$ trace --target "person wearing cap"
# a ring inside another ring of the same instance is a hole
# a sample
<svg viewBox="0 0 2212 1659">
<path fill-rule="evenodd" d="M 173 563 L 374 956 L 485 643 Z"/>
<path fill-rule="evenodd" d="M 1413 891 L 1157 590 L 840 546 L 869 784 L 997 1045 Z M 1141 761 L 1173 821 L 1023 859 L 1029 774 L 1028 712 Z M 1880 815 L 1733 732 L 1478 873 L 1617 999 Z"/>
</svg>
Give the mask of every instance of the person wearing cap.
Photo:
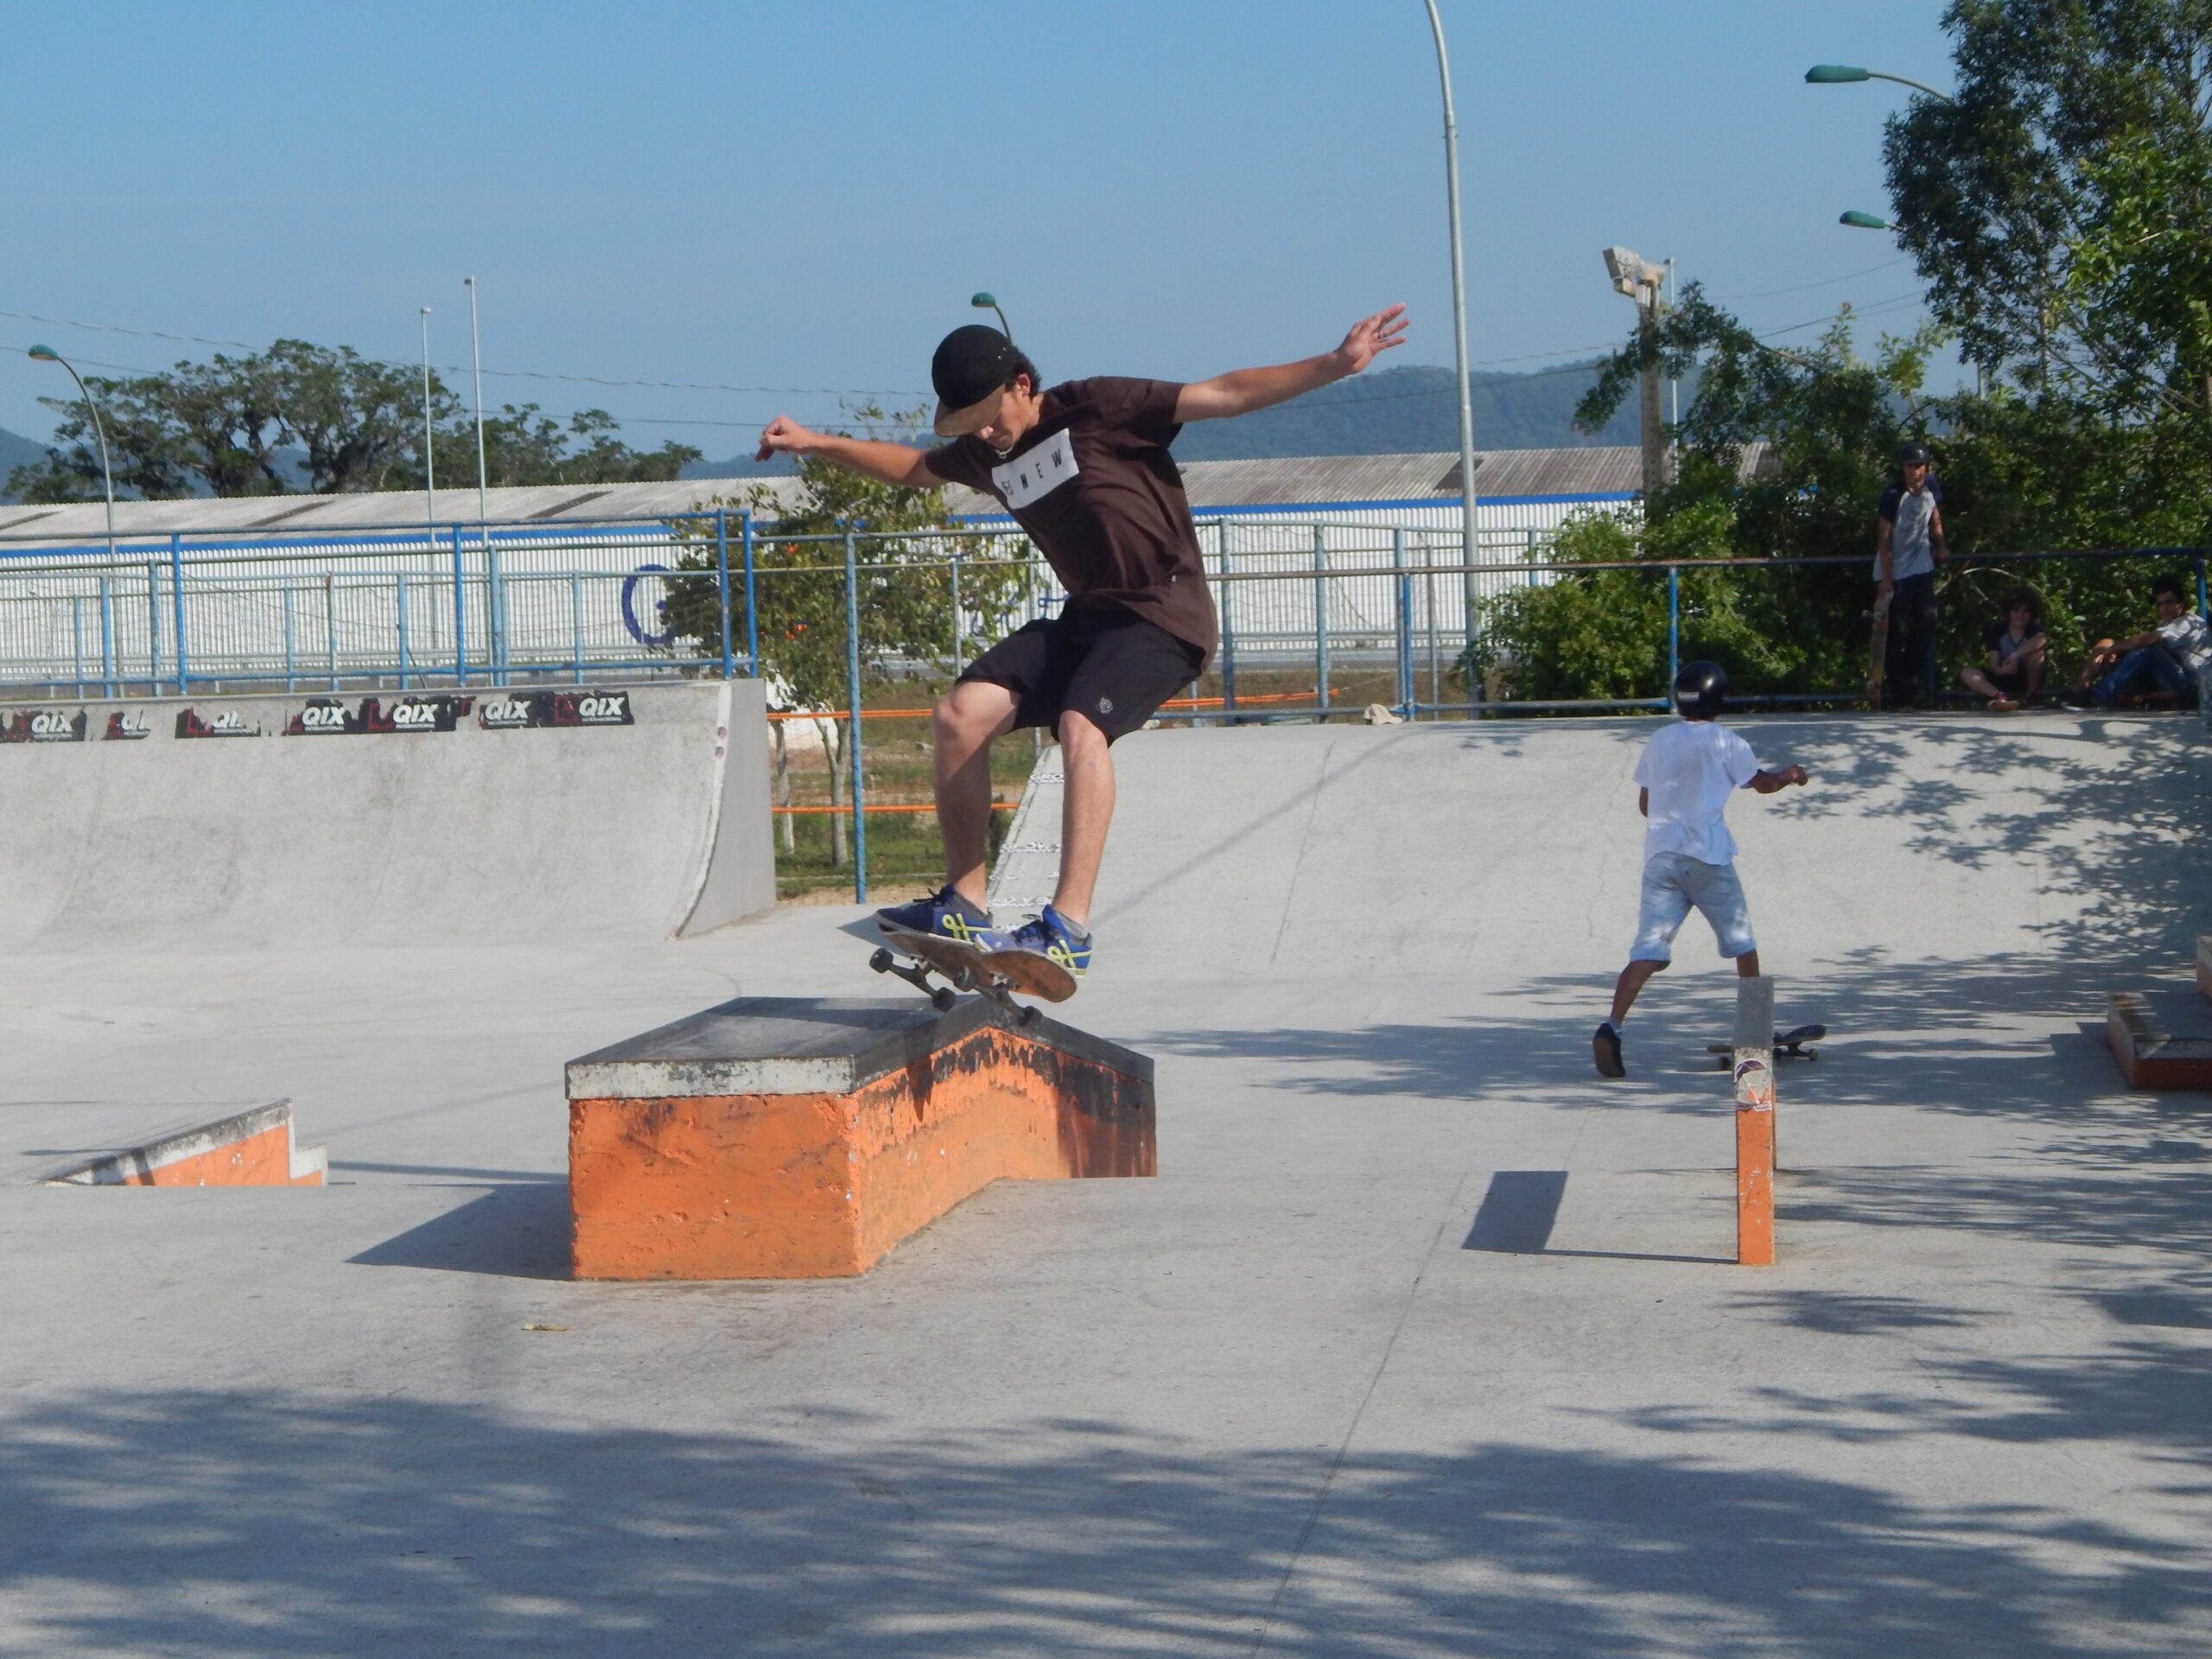
<svg viewBox="0 0 2212 1659">
<path fill-rule="evenodd" d="M 1884 492 L 1878 510 L 1877 546 L 1874 564 L 1877 608 L 1887 607 L 1890 617 L 1885 667 L 1894 705 L 1912 702 L 1937 690 L 1936 567 L 1950 557 L 1942 524 L 1940 485 L 1930 472 L 1929 450 L 1917 442 L 1904 444 L 1897 454 L 1900 477 Z"/>
<path fill-rule="evenodd" d="M 1593 1060 L 1600 1075 L 1625 1077 L 1623 1034 L 1630 1008 L 1645 983 L 1670 963 L 1672 940 L 1694 908 L 1707 917 L 1724 957 L 1734 959 L 1739 976 L 1755 979 L 1761 969 L 1746 901 L 1733 864 L 1736 846 L 1724 817 L 1726 804 L 1738 787 L 1766 794 L 1808 781 L 1805 770 L 1796 765 L 1764 769 L 1745 738 L 1719 722 L 1729 683 L 1723 667 L 1701 659 L 1683 665 L 1673 685 L 1679 721 L 1663 726 L 1648 740 L 1634 770 L 1640 814 L 1646 819 L 1638 925 L 1628 962 L 1618 977 L 1608 1017 L 1592 1033 Z"/>
<path fill-rule="evenodd" d="M 936 807 L 946 849 L 947 882 L 933 897 L 876 912 L 884 930 L 953 938 L 983 949 L 1035 950 L 1080 976 L 1092 961 L 1090 906 L 1115 800 L 1109 747 L 1202 673 L 1217 643 L 1218 628 L 1187 497 L 1169 448 L 1184 423 L 1250 413 L 1357 372 L 1403 339 L 1405 308 L 1395 304 L 1355 324 L 1334 350 L 1294 362 L 1241 370 L 1190 383 L 1100 376 L 1046 386 L 1032 359 L 1001 331 L 979 323 L 955 329 L 939 343 L 931 362 L 937 448 L 817 433 L 779 416 L 763 430 L 757 453 L 817 456 L 900 487 L 962 485 L 995 498 L 1044 555 L 1068 594 L 1058 614 L 1031 622 L 976 658 L 932 709 Z M 1061 748 L 1065 784 L 1060 868 L 1055 893 L 1040 915 L 1008 932 L 997 929 L 986 904 L 986 835 L 990 803 L 988 746 L 1008 731 L 1033 726 L 1052 729 Z"/>
</svg>

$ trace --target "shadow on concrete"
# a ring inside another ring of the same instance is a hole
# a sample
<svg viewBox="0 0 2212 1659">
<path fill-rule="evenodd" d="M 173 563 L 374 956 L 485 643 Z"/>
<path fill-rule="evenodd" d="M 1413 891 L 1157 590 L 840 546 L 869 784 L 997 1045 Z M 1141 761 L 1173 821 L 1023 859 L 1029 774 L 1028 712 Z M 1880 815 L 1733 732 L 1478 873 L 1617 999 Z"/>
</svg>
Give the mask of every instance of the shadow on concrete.
<svg viewBox="0 0 2212 1659">
<path fill-rule="evenodd" d="M 991 1659 L 1049 1653 L 1286 1654 L 1337 1659 L 1573 1659 L 1781 1653 L 1831 1659 L 1975 1654 L 2047 1659 L 2199 1651 L 2212 1624 L 2212 1585 L 2190 1545 L 2152 1530 L 2024 1503 L 1912 1503 L 1863 1481 L 1721 1463 L 1707 1446 L 1673 1458 L 1500 1445 L 1331 1459 L 1326 1450 L 1208 1453 L 1122 1423 L 1030 1422 L 900 1439 L 856 1419 L 817 1421 L 806 1437 L 530 1422 L 478 1405 L 391 1398 L 328 1400 L 245 1390 L 99 1394 L 10 1412 L 0 1422 L 0 1510 L 10 1517 L 0 1594 L 45 1654 L 429 1655 L 866 1654 L 902 1659 Z M 2124 1398 L 2141 1379 L 2083 1364 L 2064 1408 L 2012 1423 L 2020 1438 L 2064 1437 L 2101 1418 L 2104 1433 L 2158 1430 Z M 1916 1395 L 1890 1403 L 1898 1434 L 1942 1424 L 1945 1403 Z"/>
<path fill-rule="evenodd" d="M 529 1279 L 569 1279 L 570 1211 L 566 1180 L 534 1179 L 498 1185 L 457 1208 L 347 1259 L 350 1264 L 381 1268 L 412 1268 Z"/>
</svg>

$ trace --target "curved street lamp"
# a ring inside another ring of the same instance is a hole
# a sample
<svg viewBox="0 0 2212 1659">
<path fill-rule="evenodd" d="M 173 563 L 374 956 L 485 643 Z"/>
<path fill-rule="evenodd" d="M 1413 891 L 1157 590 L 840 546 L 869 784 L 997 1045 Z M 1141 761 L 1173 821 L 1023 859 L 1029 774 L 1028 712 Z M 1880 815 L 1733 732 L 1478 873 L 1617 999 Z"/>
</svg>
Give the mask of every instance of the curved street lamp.
<svg viewBox="0 0 2212 1659">
<path fill-rule="evenodd" d="M 57 363 L 71 374 L 91 415 L 102 459 L 106 516 L 106 540 L 111 565 L 115 558 L 114 495 L 109 453 L 97 404 L 75 367 L 49 346 L 35 343 L 27 354 L 35 360 Z"/>
<path fill-rule="evenodd" d="M 1855 210 L 1848 210 L 1840 214 L 1838 221 L 1840 225 L 1851 227 L 1878 231 L 1893 231 L 1897 228 L 1893 224 L 1875 215 Z"/>
<path fill-rule="evenodd" d="M 1010 344 L 1014 339 L 1009 324 L 994 294 L 988 291 L 978 291 L 971 296 L 970 305 L 975 308 L 992 309 L 998 316 L 1001 330 Z"/>
<path fill-rule="evenodd" d="M 1823 64 L 1813 66 L 1804 75 L 1805 82 L 1816 85 L 1848 84 L 1879 79 L 1903 85 L 1946 103 L 1955 102 L 1953 97 L 1923 83 L 1901 76 L 1850 65 Z"/>
</svg>

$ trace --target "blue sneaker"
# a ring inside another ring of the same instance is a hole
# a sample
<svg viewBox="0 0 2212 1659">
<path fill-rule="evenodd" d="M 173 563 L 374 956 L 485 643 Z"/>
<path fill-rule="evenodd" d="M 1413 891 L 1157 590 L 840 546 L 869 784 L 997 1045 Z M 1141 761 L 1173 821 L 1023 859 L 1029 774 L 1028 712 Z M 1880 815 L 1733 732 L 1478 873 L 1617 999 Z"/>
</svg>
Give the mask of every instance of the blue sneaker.
<svg viewBox="0 0 2212 1659">
<path fill-rule="evenodd" d="M 1079 979 L 1085 974 L 1092 957 L 1093 941 L 1090 932 L 1076 928 L 1047 903 L 1041 915 L 1025 923 L 1014 931 L 1007 949 L 1027 951 L 1043 956 Z"/>
<path fill-rule="evenodd" d="M 969 903 L 949 883 L 931 898 L 876 911 L 875 920 L 885 932 L 919 934 L 946 939 L 983 951 L 1008 948 L 1009 936 L 994 928 L 989 912 Z"/>
</svg>

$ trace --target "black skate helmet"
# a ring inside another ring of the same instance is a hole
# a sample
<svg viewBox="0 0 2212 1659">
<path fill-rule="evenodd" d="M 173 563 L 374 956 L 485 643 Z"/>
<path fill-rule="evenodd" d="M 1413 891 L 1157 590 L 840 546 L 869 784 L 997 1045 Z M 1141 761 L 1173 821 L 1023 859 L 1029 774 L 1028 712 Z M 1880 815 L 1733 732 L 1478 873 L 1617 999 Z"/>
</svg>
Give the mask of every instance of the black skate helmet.
<svg viewBox="0 0 2212 1659">
<path fill-rule="evenodd" d="M 1678 711 L 1686 718 L 1709 718 L 1721 713 L 1729 682 L 1725 670 L 1714 662 L 1700 659 L 1682 665 L 1675 680 L 1673 690 Z"/>
</svg>

